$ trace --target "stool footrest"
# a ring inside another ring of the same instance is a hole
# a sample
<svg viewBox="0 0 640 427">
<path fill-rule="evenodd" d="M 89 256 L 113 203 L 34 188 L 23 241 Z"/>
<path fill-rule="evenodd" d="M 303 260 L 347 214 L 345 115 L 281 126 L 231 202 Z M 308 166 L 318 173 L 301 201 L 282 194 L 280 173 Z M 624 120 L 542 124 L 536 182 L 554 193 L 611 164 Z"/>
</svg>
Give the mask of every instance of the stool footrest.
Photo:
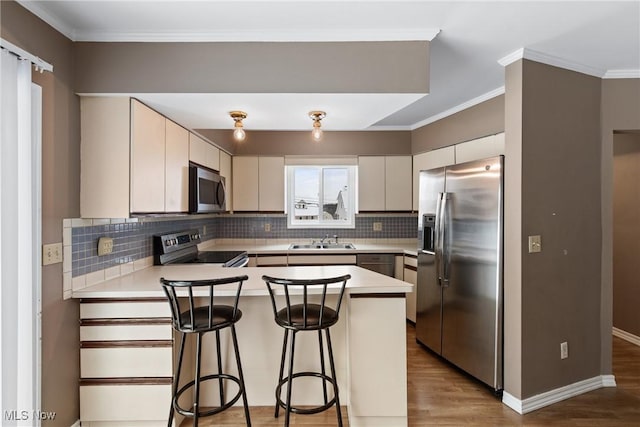
<svg viewBox="0 0 640 427">
<path fill-rule="evenodd" d="M 183 392 L 189 389 L 195 385 L 195 380 L 190 381 L 178 390 L 172 401 L 172 404 L 176 411 L 180 414 L 187 417 L 195 417 L 195 411 L 198 410 L 198 417 L 205 417 L 219 413 L 231 407 L 239 400 L 243 393 L 243 389 L 239 378 L 228 374 L 213 374 L 201 377 L 200 382 L 201 386 L 205 381 L 212 380 L 228 380 L 234 382 L 238 385 L 238 390 L 232 399 L 227 402 L 221 404 L 221 405 L 205 411 L 200 411 L 196 408 L 191 411 L 183 408 L 179 406 L 178 401 Z"/>
<path fill-rule="evenodd" d="M 290 412 L 298 414 L 313 414 L 325 411 L 335 405 L 336 401 L 335 394 L 332 399 L 328 400 L 324 405 L 308 408 L 302 408 L 291 405 L 289 409 Z M 338 391 L 338 387 L 334 379 L 328 375 L 317 372 L 298 372 L 291 376 L 293 379 L 301 377 L 314 377 L 322 379 L 324 383 L 329 382 L 337 395 Z M 289 377 L 285 377 L 277 385 L 275 392 L 277 404 L 281 407 L 286 410 L 288 405 L 280 398 L 282 386 L 288 382 L 289 382 Z"/>
</svg>

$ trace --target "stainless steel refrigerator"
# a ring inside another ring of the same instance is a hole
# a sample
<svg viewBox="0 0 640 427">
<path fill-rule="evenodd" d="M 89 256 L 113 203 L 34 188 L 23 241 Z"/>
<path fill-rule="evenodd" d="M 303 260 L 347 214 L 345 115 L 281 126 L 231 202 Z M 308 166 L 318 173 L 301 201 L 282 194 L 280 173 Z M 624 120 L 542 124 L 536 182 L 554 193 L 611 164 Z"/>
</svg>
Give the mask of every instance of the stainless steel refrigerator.
<svg viewBox="0 0 640 427">
<path fill-rule="evenodd" d="M 420 172 L 419 189 L 417 302 L 416 337 L 419 342 L 460 368 L 498 391 L 503 389 L 503 311 L 502 307 L 503 295 L 503 156 L 444 167 Z"/>
</svg>

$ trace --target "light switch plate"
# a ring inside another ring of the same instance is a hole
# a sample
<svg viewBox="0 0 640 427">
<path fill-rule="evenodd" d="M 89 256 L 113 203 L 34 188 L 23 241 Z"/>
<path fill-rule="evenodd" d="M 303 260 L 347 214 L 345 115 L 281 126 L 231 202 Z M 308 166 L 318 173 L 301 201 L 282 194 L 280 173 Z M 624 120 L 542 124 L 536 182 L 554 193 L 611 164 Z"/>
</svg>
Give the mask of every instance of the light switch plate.
<svg viewBox="0 0 640 427">
<path fill-rule="evenodd" d="M 48 265 L 62 262 L 63 258 L 63 254 L 62 243 L 55 243 L 51 244 L 47 244 L 43 245 L 42 262 L 43 265 Z"/>
<path fill-rule="evenodd" d="M 541 247 L 541 236 L 539 235 L 531 235 L 533 236 L 528 236 L 528 252 L 531 253 L 536 253 L 541 252 L 542 248 Z"/>
</svg>

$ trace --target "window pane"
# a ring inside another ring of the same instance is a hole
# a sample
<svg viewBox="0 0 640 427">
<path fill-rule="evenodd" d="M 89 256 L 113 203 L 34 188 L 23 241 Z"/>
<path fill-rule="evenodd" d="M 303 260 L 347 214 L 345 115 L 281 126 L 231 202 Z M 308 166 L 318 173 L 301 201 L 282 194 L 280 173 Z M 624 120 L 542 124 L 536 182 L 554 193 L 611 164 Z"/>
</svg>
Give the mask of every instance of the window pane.
<svg viewBox="0 0 640 427">
<path fill-rule="evenodd" d="M 348 219 L 348 199 L 347 195 L 349 179 L 348 170 L 345 168 L 325 168 L 323 171 L 323 221 L 344 221 Z"/>
<path fill-rule="evenodd" d="M 293 185 L 294 193 L 294 220 L 309 220 L 318 221 L 319 209 L 320 179 L 320 169 L 311 167 L 297 167 L 294 172 L 294 181 Z"/>
</svg>

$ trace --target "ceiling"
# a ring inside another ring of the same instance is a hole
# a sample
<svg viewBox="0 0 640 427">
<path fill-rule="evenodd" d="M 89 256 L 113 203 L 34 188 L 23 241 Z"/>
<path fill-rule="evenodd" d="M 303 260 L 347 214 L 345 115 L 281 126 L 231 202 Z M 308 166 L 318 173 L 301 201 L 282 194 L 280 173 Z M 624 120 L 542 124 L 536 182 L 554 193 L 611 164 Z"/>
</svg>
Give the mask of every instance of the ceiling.
<svg viewBox="0 0 640 427">
<path fill-rule="evenodd" d="M 323 109 L 328 113 L 322 124 L 328 130 L 411 130 L 504 92 L 504 67 L 498 61 L 523 57 L 604 78 L 640 77 L 640 1 L 424 1 L 329 0 L 259 1 L 160 1 L 148 0 L 126 1 L 45 1 L 17 0 L 25 7 L 74 41 L 343 41 L 430 40 L 430 94 L 132 94 L 173 119 L 192 129 L 223 129 L 233 127 L 227 111 L 238 109 L 248 111 L 245 129 L 282 130 L 310 129 L 311 121 L 306 115 L 309 110 Z M 284 112 L 297 111 L 298 117 Z"/>
</svg>

